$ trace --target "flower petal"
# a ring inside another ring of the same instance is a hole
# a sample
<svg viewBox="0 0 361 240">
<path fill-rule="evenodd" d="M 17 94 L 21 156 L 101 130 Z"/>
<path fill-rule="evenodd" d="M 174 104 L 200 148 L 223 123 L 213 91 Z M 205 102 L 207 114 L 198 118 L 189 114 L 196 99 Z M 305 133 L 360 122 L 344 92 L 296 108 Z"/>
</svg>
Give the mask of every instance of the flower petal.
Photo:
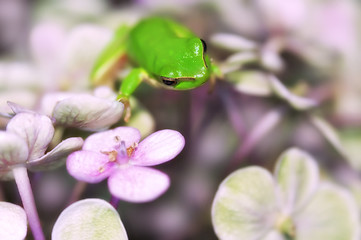
<svg viewBox="0 0 361 240">
<path fill-rule="evenodd" d="M 297 237 L 298 240 L 318 240 L 322 239 L 333 240 L 338 240 L 342 239 L 349 240 L 356 240 L 360 239 L 359 211 L 356 202 L 349 192 L 341 188 L 331 184 L 323 184 L 310 203 L 301 211 L 299 215 L 295 217 L 295 225 Z"/>
<path fill-rule="evenodd" d="M 0 202 L 0 239 L 25 239 L 27 232 L 27 221 L 26 214 L 24 210 L 24 209 L 17 205 L 11 203 L 5 202 Z"/>
<path fill-rule="evenodd" d="M 277 215 L 276 196 L 275 183 L 270 173 L 264 169 L 259 167 L 247 167 L 234 172 L 225 179 L 220 185 L 213 202 L 212 211 L 212 221 L 214 229 L 219 239 L 235 240 L 242 239 L 260 239 L 270 232 L 274 225 Z"/>
<path fill-rule="evenodd" d="M 257 43 L 249 39 L 247 39 L 238 35 L 231 34 L 225 33 L 217 33 L 211 37 L 211 43 L 215 45 L 224 49 L 226 49 L 232 51 L 236 51 L 255 50 L 257 47 Z"/>
<path fill-rule="evenodd" d="M 104 240 L 126 240 L 128 239 L 126 231 L 117 211 L 108 203 L 101 199 L 84 199 L 86 200 L 81 200 L 69 206 L 61 213 L 54 226 L 52 233 L 52 240 L 78 240 L 80 239 L 95 240 L 101 239 Z"/>
<path fill-rule="evenodd" d="M 272 231 L 268 233 L 265 237 L 264 237 L 259 240 L 287 240 L 281 233 L 276 230 L 272 230 Z"/>
<path fill-rule="evenodd" d="M 69 32 L 67 41 L 63 51 L 63 71 L 64 77 L 68 80 L 68 84 L 71 84 L 72 89 L 85 89 L 89 83 L 89 74 L 96 60 L 105 46 L 110 40 L 112 36 L 112 30 L 95 25 L 87 24 L 81 24 L 74 28 Z"/>
<path fill-rule="evenodd" d="M 291 148 L 283 153 L 277 161 L 275 171 L 275 177 L 279 184 L 282 201 L 282 208 L 285 212 L 285 214 L 291 214 L 299 210 L 308 203 L 318 187 L 319 177 L 318 167 L 316 161 L 307 153 L 296 148 Z"/>
<path fill-rule="evenodd" d="M 78 94 L 78 95 L 59 101 L 56 105 L 53 112 L 53 116 L 55 119 L 57 124 L 62 125 L 87 129 L 96 130 L 109 127 L 111 125 L 119 121 L 122 115 L 124 106 L 121 102 L 105 99 L 100 98 L 87 94 Z"/>
<path fill-rule="evenodd" d="M 303 110 L 307 110 L 311 108 L 315 107 L 319 104 L 314 100 L 309 98 L 299 96 L 294 94 L 288 90 L 286 86 L 284 86 L 280 80 L 273 75 L 269 75 L 268 79 L 271 87 L 272 88 L 274 93 L 280 98 L 288 102 L 294 109 L 302 111 Z"/>
<path fill-rule="evenodd" d="M 109 163 L 109 158 L 104 154 L 94 152 L 90 151 L 86 151 L 77 151 L 73 153 L 68 156 L 66 164 L 69 174 L 75 178 L 80 181 L 84 181 L 90 183 L 97 183 L 103 180 L 108 177 L 112 170 L 114 165 L 111 163 Z"/>
<path fill-rule="evenodd" d="M 40 106 L 40 112 L 45 115 L 50 116 L 52 116 L 52 114 L 57 103 L 61 101 L 62 100 L 72 97 L 76 95 L 76 93 L 68 92 L 51 92 L 44 94 L 41 99 Z"/>
<path fill-rule="evenodd" d="M 16 134 L 22 138 L 27 142 L 29 150 L 29 155 L 28 160 L 36 159 L 42 156 L 45 152 L 49 144 L 53 137 L 54 133 L 54 128 L 51 121 L 47 116 L 29 112 L 22 112 L 15 115 L 9 122 L 7 126 L 7 131 L 12 132 Z"/>
<path fill-rule="evenodd" d="M 267 96 L 271 95 L 272 91 L 267 81 L 267 75 L 259 71 L 249 70 L 242 70 L 238 71 L 235 71 L 227 75 L 227 78 L 234 82 L 236 90 L 240 91 L 242 93 L 258 96 Z"/>
<path fill-rule="evenodd" d="M 157 198 L 165 192 L 168 188 L 170 184 L 169 177 L 164 173 L 158 170 L 150 168 L 144 167 L 129 166 L 124 168 L 120 168 L 116 171 L 109 177 L 108 184 L 111 194 L 123 200 L 131 202 L 146 202 L 151 201 Z"/>
<path fill-rule="evenodd" d="M 130 127 L 119 127 L 114 129 L 101 132 L 93 134 L 86 139 L 83 146 L 83 150 L 87 150 L 97 152 L 106 151 L 110 151 L 114 150 L 114 147 L 120 144 L 121 141 L 124 141 L 127 148 L 131 146 L 135 143 L 138 143 L 141 137 L 140 133 L 137 129 Z"/>
<path fill-rule="evenodd" d="M 346 151 L 343 145 L 343 141 L 342 143 L 339 135 L 337 131 L 331 124 L 321 117 L 316 115 L 310 115 L 310 121 L 325 138 L 338 153 L 346 159 L 348 159 Z"/>
<path fill-rule="evenodd" d="M 166 129 L 164 130 L 158 131 L 152 134 L 139 143 L 137 148 L 131 161 L 132 164 L 140 166 L 150 166 L 162 163 L 170 160 L 177 156 L 181 152 L 184 147 L 185 143 L 184 137 L 178 132 L 173 130 Z"/>
<path fill-rule="evenodd" d="M 53 149 L 45 155 L 40 158 L 37 159 L 32 161 L 28 161 L 27 165 L 29 170 L 36 171 L 38 171 L 54 169 L 62 165 L 69 154 L 77 150 L 80 150 L 83 144 L 83 139 L 79 137 L 72 137 L 74 138 L 69 138 L 64 140 L 60 143 Z"/>
<path fill-rule="evenodd" d="M 23 106 L 13 102 L 9 101 L 7 101 L 8 106 L 10 107 L 14 114 L 17 114 L 23 112 L 34 113 L 36 113 L 24 107 Z"/>
<path fill-rule="evenodd" d="M 0 131 L 0 168 L 1 172 L 5 172 L 9 170 L 12 165 L 21 164 L 25 164 L 26 161 L 28 157 L 28 147 L 26 143 L 22 138 L 17 135 L 13 133 L 4 131 Z"/>
</svg>

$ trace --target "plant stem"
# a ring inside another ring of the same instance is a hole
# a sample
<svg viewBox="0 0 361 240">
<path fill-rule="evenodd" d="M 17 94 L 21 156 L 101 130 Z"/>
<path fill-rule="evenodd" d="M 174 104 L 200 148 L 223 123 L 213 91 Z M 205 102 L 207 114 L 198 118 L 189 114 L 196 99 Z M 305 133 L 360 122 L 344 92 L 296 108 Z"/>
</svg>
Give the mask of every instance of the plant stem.
<svg viewBox="0 0 361 240">
<path fill-rule="evenodd" d="M 20 196 L 22 200 L 23 206 L 27 215 L 28 221 L 33 234 L 35 240 L 45 240 L 45 237 L 41 226 L 40 221 L 35 204 L 34 198 L 29 179 L 27 171 L 28 170 L 24 167 L 18 167 L 13 169 L 13 172 L 18 189 Z"/>
<path fill-rule="evenodd" d="M 285 111 L 283 108 L 279 108 L 271 110 L 262 117 L 251 130 L 235 153 L 234 156 L 229 165 L 226 173 L 227 175 L 239 166 L 244 158 L 251 152 L 261 139 L 273 129 L 274 129 L 277 124 L 281 121 Z"/>
<path fill-rule="evenodd" d="M 115 197 L 112 195 L 110 201 L 109 201 L 112 206 L 116 209 L 118 208 L 119 202 L 119 198 Z"/>
<path fill-rule="evenodd" d="M 77 182 L 74 187 L 68 202 L 68 206 L 69 205 L 79 200 L 81 196 L 84 192 L 88 184 L 86 182 L 78 181 Z"/>
</svg>

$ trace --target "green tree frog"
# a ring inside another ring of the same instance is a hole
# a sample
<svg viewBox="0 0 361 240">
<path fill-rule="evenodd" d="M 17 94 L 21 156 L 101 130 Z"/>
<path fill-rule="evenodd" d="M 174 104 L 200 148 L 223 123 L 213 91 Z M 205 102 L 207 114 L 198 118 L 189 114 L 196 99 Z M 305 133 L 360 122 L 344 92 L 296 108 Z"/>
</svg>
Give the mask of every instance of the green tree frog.
<svg viewBox="0 0 361 240">
<path fill-rule="evenodd" d="M 216 76 L 220 76 L 220 72 L 217 66 L 212 63 L 209 57 L 206 53 L 207 47 L 205 42 L 194 34 L 191 30 L 169 19 L 158 17 L 150 17 L 142 20 L 132 27 L 122 26 L 116 30 L 113 38 L 100 55 L 95 64 L 91 76 L 92 82 L 96 85 L 105 84 L 110 82 L 114 79 L 117 72 L 124 64 L 128 60 L 134 67 L 122 81 L 117 99 L 125 104 L 125 120 L 128 120 L 130 116 L 129 98 L 142 81 L 146 81 L 154 85 L 176 90 L 186 90 L 195 88 L 200 86 L 210 79 L 214 82 Z"/>
</svg>

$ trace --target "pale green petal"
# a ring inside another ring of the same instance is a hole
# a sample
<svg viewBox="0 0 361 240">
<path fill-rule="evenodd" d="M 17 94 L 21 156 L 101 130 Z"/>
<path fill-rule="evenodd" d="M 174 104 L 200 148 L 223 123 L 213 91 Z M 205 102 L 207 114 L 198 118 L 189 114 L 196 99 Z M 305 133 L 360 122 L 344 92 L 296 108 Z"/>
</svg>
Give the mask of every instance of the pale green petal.
<svg viewBox="0 0 361 240">
<path fill-rule="evenodd" d="M 340 139 L 344 148 L 345 154 L 347 155 L 347 159 L 353 168 L 354 168 L 359 171 L 361 170 L 361 129 L 359 128 L 351 128 L 347 130 L 340 132 Z"/>
<path fill-rule="evenodd" d="M 129 122 L 126 123 L 126 126 L 137 128 L 141 133 L 141 137 L 145 137 L 149 135 L 155 131 L 155 122 L 154 118 L 150 112 L 137 100 L 131 96 L 130 100 L 130 104 L 132 107 L 132 116 L 129 121 Z"/>
<path fill-rule="evenodd" d="M 243 65 L 256 62 L 259 61 L 259 54 L 255 52 L 248 51 L 246 52 L 242 51 L 231 55 L 220 65 L 221 71 L 224 74 L 230 73 L 239 70 Z"/>
<path fill-rule="evenodd" d="M 24 239 L 27 233 L 27 221 L 26 214 L 23 208 L 17 205 L 11 203 L 5 202 L 0 202 L 0 239 L 9 240 L 15 240 Z"/>
<path fill-rule="evenodd" d="M 212 36 L 211 37 L 211 43 L 219 47 L 232 51 L 256 50 L 258 46 L 259 45 L 255 42 L 249 39 L 247 39 L 238 35 L 231 34 L 225 33 L 219 33 Z"/>
<path fill-rule="evenodd" d="M 346 158 L 347 155 L 338 135 L 338 134 L 334 128 L 333 126 L 324 119 L 318 116 L 314 115 L 313 114 L 310 118 L 311 121 L 314 125 L 326 139 L 338 152 L 340 155 Z"/>
<path fill-rule="evenodd" d="M 0 175 L 8 176 L 7 172 L 11 170 L 13 166 L 18 165 L 25 164 L 28 157 L 29 152 L 28 147 L 24 139 L 14 133 L 9 132 L 5 131 L 0 131 Z"/>
<path fill-rule="evenodd" d="M 275 171 L 275 177 L 279 185 L 282 208 L 285 214 L 290 214 L 301 209 L 306 204 L 307 204 L 317 188 L 319 179 L 319 170 L 316 161 L 307 153 L 296 148 L 291 148 L 283 153 L 277 161 Z"/>
<path fill-rule="evenodd" d="M 54 135 L 54 128 L 51 120 L 49 117 L 35 113 L 36 112 L 25 111 L 17 114 L 10 120 L 7 126 L 7 131 L 17 134 L 20 137 L 25 140 L 28 146 L 29 152 L 28 160 L 36 159 L 42 156 L 45 152 L 48 146 Z"/>
<path fill-rule="evenodd" d="M 287 240 L 281 233 L 275 230 L 274 230 L 270 232 L 266 235 L 266 236 L 260 239 L 261 240 Z"/>
<path fill-rule="evenodd" d="M 267 79 L 267 75 L 259 71 L 246 71 L 242 70 L 244 71 L 236 71 L 229 74 L 227 74 L 227 79 L 231 81 L 235 84 L 235 88 L 239 91 L 243 93 L 252 95 L 261 96 L 267 96 L 271 95 L 272 91 Z"/>
<path fill-rule="evenodd" d="M 119 121 L 122 115 L 123 111 L 123 104 L 117 101 L 110 100 L 106 99 L 98 98 L 88 94 L 79 94 L 72 97 L 59 101 L 56 105 L 53 112 L 53 118 L 56 120 L 56 124 L 67 126 L 83 128 L 84 129 L 97 130 L 107 128 L 112 125 Z"/>
<path fill-rule="evenodd" d="M 220 185 L 213 202 L 212 211 L 212 220 L 215 232 L 220 239 L 225 240 L 237 240 L 241 239 L 254 240 L 258 239 L 266 235 L 274 225 L 277 210 L 276 207 L 276 201 L 275 184 L 271 174 L 265 169 L 258 167 L 248 167 L 234 172 L 225 179 Z"/>
<path fill-rule="evenodd" d="M 310 203 L 295 219 L 297 240 L 352 240 L 360 240 L 359 211 L 355 202 L 350 193 L 343 189 L 334 185 L 328 184 L 323 184 L 317 192 Z"/>
<path fill-rule="evenodd" d="M 317 102 L 311 99 L 299 96 L 296 95 L 288 90 L 282 83 L 279 79 L 272 75 L 269 75 L 269 82 L 274 92 L 279 98 L 283 99 L 289 103 L 294 109 L 299 110 L 306 110 L 314 107 L 317 106 Z"/>
<path fill-rule="evenodd" d="M 109 203 L 101 199 L 86 199 L 77 202 L 69 206 L 61 213 L 54 226 L 52 233 L 52 240 L 100 240 L 98 239 L 107 240 L 127 240 L 128 238 L 125 229 L 117 212 Z"/>
<path fill-rule="evenodd" d="M 59 143 L 58 145 L 46 154 L 44 155 L 40 158 L 32 160 L 27 162 L 27 168 L 32 171 L 42 171 L 54 169 L 63 165 L 68 155 L 77 150 L 80 150 L 83 144 L 83 139 L 79 137 L 71 137 L 73 138 L 68 138 Z"/>
</svg>

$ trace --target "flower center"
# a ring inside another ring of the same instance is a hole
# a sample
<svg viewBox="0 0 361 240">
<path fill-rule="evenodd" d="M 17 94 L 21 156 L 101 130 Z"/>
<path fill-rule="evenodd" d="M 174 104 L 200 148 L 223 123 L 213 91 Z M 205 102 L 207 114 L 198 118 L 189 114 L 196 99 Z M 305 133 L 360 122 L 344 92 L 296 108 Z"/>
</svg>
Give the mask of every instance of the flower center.
<svg viewBox="0 0 361 240">
<path fill-rule="evenodd" d="M 281 215 L 278 219 L 276 225 L 276 227 L 281 234 L 288 240 L 294 240 L 296 236 L 296 229 L 294 224 L 291 218 L 287 216 Z"/>
<path fill-rule="evenodd" d="M 125 141 L 121 141 L 119 136 L 116 136 L 115 138 L 115 142 L 118 143 L 114 146 L 114 150 L 108 151 L 101 151 L 102 154 L 106 154 L 108 156 L 109 160 L 108 164 L 109 163 L 115 163 L 115 162 L 121 165 L 129 162 L 129 160 L 133 154 L 136 149 L 138 144 L 137 143 L 133 143 L 130 147 L 127 148 L 125 144 Z"/>
</svg>

